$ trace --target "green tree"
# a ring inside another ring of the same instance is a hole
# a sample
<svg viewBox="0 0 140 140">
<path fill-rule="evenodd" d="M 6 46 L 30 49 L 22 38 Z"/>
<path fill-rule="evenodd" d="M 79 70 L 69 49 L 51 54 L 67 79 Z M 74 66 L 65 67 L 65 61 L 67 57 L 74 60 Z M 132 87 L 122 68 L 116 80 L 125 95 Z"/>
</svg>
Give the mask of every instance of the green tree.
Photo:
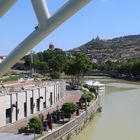
<svg viewBox="0 0 140 140">
<path fill-rule="evenodd" d="M 76 111 L 77 107 L 76 104 L 72 103 L 66 103 L 62 105 L 62 109 L 65 114 L 65 115 L 67 118 L 71 118 L 71 114 L 72 114 Z"/>
<path fill-rule="evenodd" d="M 50 73 L 50 74 L 53 78 L 56 77 L 60 77 L 60 74 L 64 71 L 67 61 L 67 57 L 65 52 L 61 49 L 55 48 L 57 49 L 51 50 L 49 50 L 49 49 L 43 52 L 38 52 L 40 53 L 34 54 L 32 55 L 33 61 L 33 65 L 31 62 L 31 55 L 28 55 L 24 57 L 25 62 L 25 66 L 29 69 L 31 69 L 33 67 L 37 71 L 42 74 L 45 75 L 46 73 Z"/>
<path fill-rule="evenodd" d="M 77 54 L 79 55 L 75 55 L 77 56 L 75 57 L 68 62 L 65 70 L 65 73 L 68 75 L 75 76 L 73 77 L 72 78 L 72 82 L 78 84 L 76 83 L 81 84 L 82 80 L 83 77 L 86 72 L 91 68 L 91 64 L 89 58 L 86 54 Z"/>
<path fill-rule="evenodd" d="M 37 55 L 40 61 L 44 61 L 44 56 L 43 52 L 39 52 L 35 55 Z"/>
<path fill-rule="evenodd" d="M 90 67 L 91 69 L 91 64 L 89 58 L 86 54 L 80 54 L 76 56 L 75 59 L 74 68 L 75 66 L 75 73 L 77 76 L 82 75 L 84 75 L 89 69 Z"/>
<path fill-rule="evenodd" d="M 136 60 L 133 65 L 132 67 L 132 71 L 133 75 L 136 75 L 134 76 L 139 75 L 140 75 L 140 59 L 139 61 L 137 60 Z"/>
<path fill-rule="evenodd" d="M 27 67 L 29 70 L 31 67 L 31 57 L 28 55 L 23 58 L 25 62 L 25 65 L 24 63 L 25 67 Z"/>
<path fill-rule="evenodd" d="M 44 62 L 45 60 L 48 64 L 50 73 L 51 72 L 63 72 L 67 61 L 67 57 L 65 52 L 62 50 L 57 48 L 53 50 L 50 50 L 44 51 L 43 55 L 44 53 Z"/>
<path fill-rule="evenodd" d="M 47 63 L 43 61 L 39 62 L 35 65 L 35 66 L 40 73 L 44 75 L 48 72 L 49 69 Z"/>
<path fill-rule="evenodd" d="M 94 98 L 95 97 L 93 93 L 89 92 L 84 92 L 86 93 L 82 94 L 80 100 L 82 100 L 84 103 L 86 99 L 89 104 Z"/>
<path fill-rule="evenodd" d="M 36 70 L 37 66 L 36 68 L 37 65 L 40 61 L 38 55 L 34 54 L 32 54 L 32 57 L 30 54 L 28 55 L 23 58 L 25 61 L 25 65 L 28 69 L 35 68 Z M 33 62 L 30 61 L 34 60 L 33 61 Z"/>
<path fill-rule="evenodd" d="M 43 126 L 41 119 L 37 117 L 34 117 L 30 119 L 28 124 L 30 129 L 36 130 L 34 131 L 37 132 L 41 130 Z"/>
<path fill-rule="evenodd" d="M 51 79 L 59 79 L 60 78 L 60 74 L 61 73 L 57 72 L 53 71 L 55 72 L 50 72 L 50 75 L 49 75 Z"/>
</svg>

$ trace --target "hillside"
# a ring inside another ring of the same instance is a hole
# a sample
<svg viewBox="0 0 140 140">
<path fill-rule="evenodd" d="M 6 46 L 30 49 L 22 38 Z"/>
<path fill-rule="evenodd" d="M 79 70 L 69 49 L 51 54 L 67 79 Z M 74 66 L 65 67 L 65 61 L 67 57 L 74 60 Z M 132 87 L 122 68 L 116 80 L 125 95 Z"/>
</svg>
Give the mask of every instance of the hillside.
<svg viewBox="0 0 140 140">
<path fill-rule="evenodd" d="M 103 39 L 101 39 L 98 35 L 96 39 L 93 39 L 87 43 L 79 47 L 68 51 L 68 52 L 70 55 L 74 55 L 81 52 L 85 53 L 90 57 L 93 62 L 98 63 L 103 63 L 109 60 L 112 61 L 122 60 L 127 59 L 136 58 L 140 58 L 140 35 L 129 35 L 131 36 L 127 36 L 111 39 L 107 40 Z"/>
</svg>

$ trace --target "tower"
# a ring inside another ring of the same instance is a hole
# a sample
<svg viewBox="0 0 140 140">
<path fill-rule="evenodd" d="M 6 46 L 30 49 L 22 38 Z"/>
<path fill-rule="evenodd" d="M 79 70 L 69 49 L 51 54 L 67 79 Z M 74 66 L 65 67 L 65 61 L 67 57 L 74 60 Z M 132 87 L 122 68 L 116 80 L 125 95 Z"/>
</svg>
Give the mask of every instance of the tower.
<svg viewBox="0 0 140 140">
<path fill-rule="evenodd" d="M 50 51 L 54 50 L 55 47 L 53 43 L 51 42 L 49 45 L 49 50 L 52 50 Z"/>
</svg>

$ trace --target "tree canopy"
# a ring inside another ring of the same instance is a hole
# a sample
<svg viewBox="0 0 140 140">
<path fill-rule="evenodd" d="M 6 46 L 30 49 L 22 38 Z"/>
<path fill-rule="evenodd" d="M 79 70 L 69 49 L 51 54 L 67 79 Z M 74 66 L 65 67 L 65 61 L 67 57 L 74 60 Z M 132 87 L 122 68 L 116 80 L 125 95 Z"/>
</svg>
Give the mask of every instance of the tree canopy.
<svg viewBox="0 0 140 140">
<path fill-rule="evenodd" d="M 77 55 L 69 61 L 66 69 L 66 74 L 71 75 L 78 76 L 82 76 L 88 71 L 91 66 L 91 64 L 89 58 L 86 54 L 79 54 Z"/>
<path fill-rule="evenodd" d="M 57 48 L 53 50 L 49 50 L 49 49 L 43 52 L 40 52 L 36 54 L 30 55 L 25 56 L 24 58 L 25 62 L 25 66 L 29 69 L 32 67 L 33 68 L 38 72 L 42 74 L 49 73 L 50 73 L 50 77 L 51 75 L 54 79 L 59 77 L 60 73 L 64 71 L 66 63 L 67 63 L 67 58 L 66 53 L 62 50 Z M 33 60 L 33 64 L 31 61 L 31 57 L 34 57 L 32 58 Z"/>
<path fill-rule="evenodd" d="M 49 50 L 49 49 L 42 52 L 38 52 L 37 54 L 28 55 L 24 57 L 25 62 L 25 66 L 29 69 L 34 68 L 36 72 L 40 73 L 44 75 L 47 73 L 49 73 L 50 77 L 53 79 L 57 79 L 59 78 L 61 73 L 63 72 L 68 75 L 72 75 L 76 77 L 82 76 L 88 71 L 91 66 L 91 64 L 89 58 L 86 54 L 79 54 L 74 57 L 70 58 L 67 56 L 66 52 L 65 52 L 61 49 L 56 48 L 53 50 Z"/>
<path fill-rule="evenodd" d="M 43 125 L 41 119 L 37 117 L 34 117 L 30 119 L 28 124 L 30 129 L 36 130 L 35 131 L 35 132 L 39 131 L 39 129 L 40 131 Z"/>
<path fill-rule="evenodd" d="M 88 103 L 92 101 L 94 98 L 94 94 L 93 94 L 90 92 L 84 92 L 86 93 L 82 94 L 80 100 L 82 100 L 84 103 L 86 99 Z"/>
<path fill-rule="evenodd" d="M 77 108 L 76 104 L 72 103 L 66 103 L 62 105 L 62 110 L 66 113 L 71 112 L 69 113 L 74 113 L 75 112 Z"/>
<path fill-rule="evenodd" d="M 118 62 L 119 61 L 115 62 L 107 61 L 106 63 L 98 66 L 98 69 L 102 70 L 111 71 L 116 71 L 120 73 L 121 74 L 128 74 L 128 75 L 132 74 L 134 76 L 140 75 L 140 59 L 129 59 L 131 60 L 127 60 Z"/>
</svg>

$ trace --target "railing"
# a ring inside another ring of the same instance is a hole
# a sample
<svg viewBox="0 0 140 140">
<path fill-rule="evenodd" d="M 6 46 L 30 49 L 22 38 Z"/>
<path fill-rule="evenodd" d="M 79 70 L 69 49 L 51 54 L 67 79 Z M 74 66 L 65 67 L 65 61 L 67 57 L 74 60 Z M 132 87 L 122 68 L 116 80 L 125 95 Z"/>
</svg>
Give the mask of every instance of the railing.
<svg viewBox="0 0 140 140">
<path fill-rule="evenodd" d="M 81 123 L 86 121 L 91 115 L 92 114 L 96 112 L 97 112 L 97 110 L 100 106 L 100 97 L 98 96 L 96 100 L 88 107 L 87 111 L 82 112 L 81 114 L 69 122 L 58 128 L 58 129 L 51 133 L 46 136 L 45 136 L 39 140 L 54 140 L 59 138 L 65 135 L 78 126 L 80 126 Z"/>
</svg>

